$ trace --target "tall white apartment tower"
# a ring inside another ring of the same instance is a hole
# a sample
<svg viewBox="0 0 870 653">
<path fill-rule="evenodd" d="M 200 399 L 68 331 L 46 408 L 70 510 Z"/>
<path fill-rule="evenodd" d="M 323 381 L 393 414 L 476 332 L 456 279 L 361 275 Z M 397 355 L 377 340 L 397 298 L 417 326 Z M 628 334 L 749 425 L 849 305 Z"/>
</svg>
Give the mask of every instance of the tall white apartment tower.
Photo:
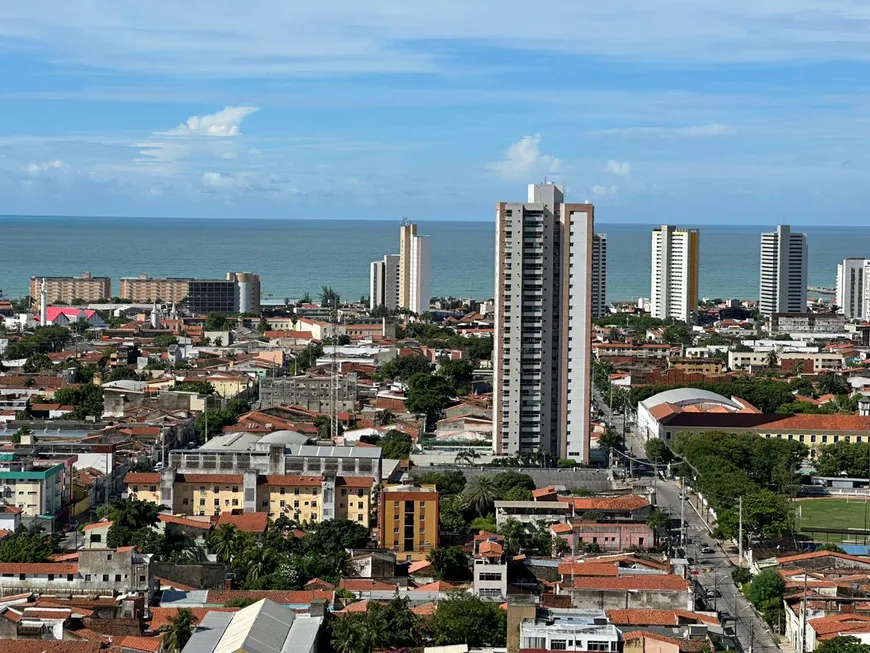
<svg viewBox="0 0 870 653">
<path fill-rule="evenodd" d="M 697 314 L 698 296 L 699 256 L 698 252 L 699 230 L 678 228 L 674 226 L 665 225 L 652 231 L 651 299 L 651 316 L 660 319 L 675 319 L 694 323 Z"/>
<path fill-rule="evenodd" d="M 591 204 L 565 204 L 563 186 L 546 183 L 530 185 L 527 203 L 499 203 L 496 208 L 495 307 L 496 318 L 494 352 L 494 422 L 493 449 L 497 455 L 539 450 L 583 462 L 589 461 L 589 421 L 591 386 L 591 335 L 593 304 L 594 208 Z"/>
<path fill-rule="evenodd" d="M 384 260 L 372 262 L 370 268 L 370 309 L 374 309 L 382 305 L 390 310 L 394 310 L 398 307 L 399 285 L 399 255 L 385 255 Z"/>
<path fill-rule="evenodd" d="M 806 235 L 802 233 L 792 233 L 788 225 L 779 225 L 775 232 L 761 233 L 760 294 L 759 310 L 761 314 L 767 316 L 777 313 L 805 313 L 807 309 L 807 268 L 808 260 Z"/>
<path fill-rule="evenodd" d="M 838 266 L 836 284 L 836 303 L 838 310 L 847 320 L 858 319 L 865 319 L 868 314 L 865 309 L 870 296 L 868 292 L 867 277 L 870 272 L 870 260 L 862 258 L 847 258 Z"/>
<path fill-rule="evenodd" d="M 600 317 L 607 312 L 606 286 L 607 266 L 607 238 L 606 234 L 596 234 L 593 234 L 593 247 L 592 252 L 593 256 L 592 267 L 592 317 Z"/>
</svg>

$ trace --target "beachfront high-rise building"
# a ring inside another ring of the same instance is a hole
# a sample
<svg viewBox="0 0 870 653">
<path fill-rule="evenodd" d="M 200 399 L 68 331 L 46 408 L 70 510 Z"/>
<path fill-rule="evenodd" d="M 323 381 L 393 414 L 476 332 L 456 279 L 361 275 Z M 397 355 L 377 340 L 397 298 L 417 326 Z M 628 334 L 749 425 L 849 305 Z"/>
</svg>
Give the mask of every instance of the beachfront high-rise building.
<svg viewBox="0 0 870 653">
<path fill-rule="evenodd" d="M 664 225 L 652 231 L 651 300 L 651 316 L 660 319 L 674 319 L 686 322 L 694 322 L 697 314 L 698 296 L 699 258 L 698 249 L 699 229 L 684 229 L 673 226 Z"/>
<path fill-rule="evenodd" d="M 93 277 L 89 271 L 78 277 L 36 276 L 30 278 L 30 294 L 32 306 L 36 308 L 39 304 L 41 290 L 44 283 L 48 305 L 64 302 L 69 305 L 73 302 L 96 303 L 102 300 L 109 300 L 111 296 L 111 280 L 107 277 Z"/>
<path fill-rule="evenodd" d="M 225 279 L 164 278 L 152 278 L 143 273 L 136 277 L 125 277 L 120 280 L 120 298 L 135 303 L 151 303 L 156 302 L 180 304 L 185 301 L 191 312 L 205 314 L 210 312 L 227 313 L 260 313 L 260 279 L 258 275 L 248 272 L 227 272 Z"/>
<path fill-rule="evenodd" d="M 372 262 L 370 268 L 370 310 L 383 306 L 389 310 L 394 310 L 398 307 L 399 287 L 399 254 L 385 255 L 383 260 Z"/>
<path fill-rule="evenodd" d="M 589 423 L 591 388 L 591 337 L 595 248 L 594 207 L 590 204 L 564 204 L 564 186 L 546 183 L 529 185 L 527 203 L 499 203 L 496 208 L 495 309 L 493 447 L 495 453 L 502 454 L 542 450 L 559 457 L 585 462 L 589 460 Z"/>
<path fill-rule="evenodd" d="M 398 307 L 407 309 L 415 313 L 420 314 L 428 312 L 430 303 L 430 253 L 428 236 L 418 236 L 417 231 L 417 225 L 404 218 L 400 228 L 399 275 Z"/>
<path fill-rule="evenodd" d="M 846 258 L 838 267 L 836 283 L 836 303 L 838 310 L 847 320 L 858 319 L 865 319 L 867 315 L 868 301 L 870 297 L 868 290 L 868 283 L 870 279 L 870 260 L 862 258 Z"/>
<path fill-rule="evenodd" d="M 760 294 L 759 310 L 762 315 L 769 316 L 775 313 L 804 313 L 807 309 L 807 271 L 808 259 L 806 234 L 800 233 L 792 233 L 788 225 L 778 225 L 776 232 L 761 233 Z"/>
<path fill-rule="evenodd" d="M 592 317 L 599 317 L 607 313 L 606 287 L 607 263 L 607 238 L 606 234 L 596 234 L 593 234 L 593 246 L 592 253 L 593 257 L 592 266 Z"/>
</svg>

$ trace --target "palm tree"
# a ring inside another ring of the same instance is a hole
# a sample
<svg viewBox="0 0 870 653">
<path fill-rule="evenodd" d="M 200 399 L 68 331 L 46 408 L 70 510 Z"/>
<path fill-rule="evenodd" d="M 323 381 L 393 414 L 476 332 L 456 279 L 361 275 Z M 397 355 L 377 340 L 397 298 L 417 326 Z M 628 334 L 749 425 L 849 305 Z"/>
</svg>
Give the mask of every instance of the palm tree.
<svg viewBox="0 0 870 653">
<path fill-rule="evenodd" d="M 481 476 L 475 476 L 469 480 L 462 493 L 462 497 L 467 504 L 473 507 L 478 514 L 482 516 L 486 515 L 488 511 L 494 504 L 496 493 L 495 487 L 491 477 Z"/>
<path fill-rule="evenodd" d="M 500 534 L 504 537 L 506 550 L 512 553 L 518 553 L 520 549 L 521 538 L 525 531 L 524 524 L 513 518 L 509 518 L 504 522 L 499 530 Z"/>
<path fill-rule="evenodd" d="M 233 525 L 229 524 L 225 524 L 220 526 L 212 532 L 209 538 L 209 544 L 212 551 L 220 562 L 231 562 L 237 551 L 238 539 L 238 529 Z"/>
<path fill-rule="evenodd" d="M 169 617 L 167 625 L 163 629 L 161 640 L 163 646 L 171 652 L 176 653 L 182 650 L 190 639 L 195 629 L 194 618 L 192 611 L 188 608 L 182 608 L 174 615 Z"/>
<path fill-rule="evenodd" d="M 766 360 L 769 370 L 774 370 L 778 365 L 778 357 L 775 348 L 769 351 Z"/>
<path fill-rule="evenodd" d="M 254 547 L 246 552 L 245 561 L 247 569 L 246 580 L 249 584 L 268 574 L 272 570 L 273 564 L 273 560 L 270 550 L 259 547 Z"/>
</svg>

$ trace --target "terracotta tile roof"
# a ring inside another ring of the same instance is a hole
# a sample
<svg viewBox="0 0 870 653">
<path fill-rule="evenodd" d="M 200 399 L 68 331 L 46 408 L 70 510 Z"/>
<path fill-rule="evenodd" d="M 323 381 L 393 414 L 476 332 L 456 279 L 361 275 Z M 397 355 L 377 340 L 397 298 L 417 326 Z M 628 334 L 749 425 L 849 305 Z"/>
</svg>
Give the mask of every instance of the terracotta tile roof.
<svg viewBox="0 0 870 653">
<path fill-rule="evenodd" d="M 416 591 L 426 591 L 449 592 L 455 589 L 457 586 L 445 581 L 436 581 L 416 588 Z"/>
<path fill-rule="evenodd" d="M 413 562 L 409 565 L 409 574 L 413 574 L 425 571 L 431 570 L 431 562 L 424 560 Z"/>
<path fill-rule="evenodd" d="M 858 562 L 866 565 L 870 565 L 870 557 L 856 556 L 843 553 L 827 551 L 814 551 L 814 552 L 781 557 L 777 559 L 777 563 L 780 565 L 827 557 Z"/>
<path fill-rule="evenodd" d="M 637 575 L 611 577 L 592 577 L 586 576 L 573 578 L 573 589 L 620 590 L 628 591 L 635 590 L 680 591 L 687 591 L 690 587 L 690 583 L 686 580 L 674 575 Z"/>
<path fill-rule="evenodd" d="M 221 484 L 236 484 L 241 485 L 243 481 L 243 475 L 239 474 L 176 474 L 176 483 L 199 483 L 208 485 Z"/>
<path fill-rule="evenodd" d="M 110 527 L 112 526 L 112 522 L 107 520 L 104 520 L 90 524 L 85 525 L 82 530 L 85 531 Z"/>
<path fill-rule="evenodd" d="M 363 600 L 352 603 L 348 605 L 342 610 L 339 611 L 335 614 L 342 614 L 365 613 L 368 611 L 369 605 L 369 600 Z"/>
<path fill-rule="evenodd" d="M 267 475 L 258 477 L 258 485 L 286 486 L 293 487 L 321 487 L 323 479 L 319 476 L 282 475 Z"/>
<path fill-rule="evenodd" d="M 550 531 L 557 534 L 560 533 L 571 533 L 573 530 L 573 526 L 568 523 L 558 523 L 560 524 L 555 524 L 551 526 Z"/>
<path fill-rule="evenodd" d="M 337 477 L 336 481 L 336 485 L 339 486 L 361 488 L 371 488 L 374 483 L 374 479 L 371 477 L 345 477 Z"/>
<path fill-rule="evenodd" d="M 392 591 L 397 589 L 396 585 L 389 584 L 369 579 L 358 579 L 351 578 L 340 580 L 339 588 L 344 590 L 361 592 L 368 591 Z"/>
<path fill-rule="evenodd" d="M 504 551 L 503 547 L 497 542 L 490 541 L 486 541 L 478 546 L 478 552 L 482 555 L 490 554 L 491 555 L 501 555 Z"/>
<path fill-rule="evenodd" d="M 646 626 L 674 626 L 691 621 L 712 624 L 720 623 L 717 618 L 684 610 L 625 609 L 607 610 L 608 621 L 617 626 L 631 626 L 635 625 Z"/>
<path fill-rule="evenodd" d="M 54 562 L 68 562 L 77 561 L 79 558 L 79 552 L 74 552 L 72 553 L 60 553 L 52 554 L 48 556 L 49 561 Z"/>
<path fill-rule="evenodd" d="M 69 610 L 74 615 L 85 617 L 93 616 L 94 611 L 89 609 L 67 603 L 63 603 L 48 599 L 40 599 L 32 605 L 36 607 L 49 608 L 59 608 Z"/>
<path fill-rule="evenodd" d="M 111 636 L 110 636 L 99 633 L 88 628 L 77 628 L 73 629 L 68 629 L 68 631 L 77 637 L 90 642 L 95 642 L 103 644 L 111 644 Z"/>
<path fill-rule="evenodd" d="M 150 609 L 152 617 L 148 630 L 154 633 L 164 626 L 168 624 L 170 618 L 176 614 L 180 608 L 169 608 L 155 607 Z M 240 608 L 232 608 L 216 607 L 214 608 L 189 608 L 193 614 L 195 623 L 199 623 L 206 615 L 209 611 L 230 612 L 237 612 Z"/>
<path fill-rule="evenodd" d="M 762 428 L 769 429 L 821 430 L 826 431 L 836 430 L 845 431 L 865 431 L 870 429 L 870 418 L 858 415 L 840 414 L 796 414 L 768 423 Z"/>
<path fill-rule="evenodd" d="M 102 647 L 101 643 L 88 641 L 74 641 L 70 640 L 62 641 L 40 640 L 27 640 L 17 639 L 9 650 L 13 650 L 17 653 L 98 653 Z"/>
<path fill-rule="evenodd" d="M 575 510 L 583 511 L 587 510 L 592 511 L 628 511 L 641 509 L 650 505 L 648 499 L 637 495 L 630 494 L 628 495 L 609 497 L 559 497 L 559 501 L 564 501 L 572 504 Z"/>
<path fill-rule="evenodd" d="M 337 589 L 335 585 L 327 581 L 320 578 L 315 578 L 305 583 L 305 588 L 309 589 L 318 588 L 326 590 L 332 590 Z"/>
<path fill-rule="evenodd" d="M 194 528 L 206 530 L 211 529 L 212 525 L 210 521 L 203 521 L 166 514 L 159 514 L 158 519 L 163 522 Z"/>
<path fill-rule="evenodd" d="M 817 634 L 821 636 L 836 633 L 845 632 L 853 628 L 870 626 L 870 616 L 858 615 L 850 613 L 848 614 L 840 614 L 813 619 L 808 620 L 808 625 L 814 629 Z"/>
<path fill-rule="evenodd" d="M 265 532 L 268 524 L 268 513 L 262 512 L 255 512 L 236 515 L 228 513 L 222 513 L 217 522 L 217 526 L 228 524 L 234 526 L 241 532 L 257 533 L 261 533 Z"/>
<path fill-rule="evenodd" d="M 548 487 L 537 489 L 532 491 L 532 497 L 537 498 L 547 496 L 553 494 L 557 494 L 556 489 L 551 486 L 546 486 Z"/>
<path fill-rule="evenodd" d="M 22 619 L 55 620 L 65 620 L 71 616 L 71 610 L 68 608 L 52 609 L 45 609 L 41 610 L 36 607 L 24 607 L 22 615 Z"/>
<path fill-rule="evenodd" d="M 0 563 L 0 574 L 4 573 L 21 574 L 54 574 L 58 575 L 77 574 L 78 570 L 78 564 L 72 563 Z"/>
<path fill-rule="evenodd" d="M 178 590 L 185 591 L 192 591 L 200 589 L 199 587 L 192 586 L 181 583 L 174 581 L 162 577 L 154 576 L 155 580 L 159 583 L 160 587 L 169 587 L 174 588 Z"/>
<path fill-rule="evenodd" d="M 624 640 L 629 641 L 640 639 L 649 639 L 670 644 L 678 647 L 680 651 L 689 652 L 703 651 L 709 647 L 708 643 L 706 639 L 699 639 L 681 640 L 647 631 L 635 631 L 624 634 Z"/>
<path fill-rule="evenodd" d="M 418 605 L 410 607 L 410 611 L 414 614 L 418 616 L 430 616 L 434 615 L 437 608 L 437 604 L 433 602 L 422 603 Z"/>
<path fill-rule="evenodd" d="M 125 475 L 124 480 L 125 484 L 160 484 L 160 473 L 154 472 L 130 472 Z"/>
<path fill-rule="evenodd" d="M 614 577 L 619 575 L 619 566 L 614 564 L 583 562 L 563 562 L 558 565 L 558 573 L 565 576 L 612 576 Z"/>
<path fill-rule="evenodd" d="M 114 639 L 112 643 L 123 648 L 133 649 L 150 653 L 158 653 L 161 648 L 161 638 L 156 636 L 148 637 L 125 636 L 123 637 Z"/>
<path fill-rule="evenodd" d="M 335 595 L 333 591 L 309 590 L 290 591 L 276 590 L 209 590 L 207 600 L 208 604 L 222 605 L 233 599 L 252 599 L 256 601 L 267 598 L 281 605 L 309 605 L 312 601 L 325 600 L 331 605 L 334 601 Z"/>
</svg>

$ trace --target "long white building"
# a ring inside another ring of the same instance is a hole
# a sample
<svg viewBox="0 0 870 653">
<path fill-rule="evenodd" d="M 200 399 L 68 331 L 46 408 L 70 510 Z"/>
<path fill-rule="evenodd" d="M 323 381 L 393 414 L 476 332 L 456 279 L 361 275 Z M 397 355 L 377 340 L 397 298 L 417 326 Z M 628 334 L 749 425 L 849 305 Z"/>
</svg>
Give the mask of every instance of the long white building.
<svg viewBox="0 0 870 653">
<path fill-rule="evenodd" d="M 606 288 L 607 264 L 607 234 L 593 234 L 592 289 L 592 317 L 599 317 L 605 314 L 608 309 Z"/>
<path fill-rule="evenodd" d="M 546 183 L 529 186 L 527 203 L 499 203 L 496 208 L 495 330 L 494 373 L 495 378 L 493 448 L 498 455 L 541 449 L 558 456 L 585 462 L 589 460 L 589 437 L 591 333 L 593 306 L 593 264 L 595 247 L 594 208 L 591 204 L 565 204 L 563 186 Z"/>
<path fill-rule="evenodd" d="M 694 322 L 697 314 L 698 295 L 699 259 L 698 248 L 699 230 L 678 228 L 674 226 L 665 225 L 652 231 L 651 300 L 651 316 L 660 319 L 675 319 L 687 322 Z"/>
<path fill-rule="evenodd" d="M 858 319 L 867 319 L 870 300 L 870 295 L 868 291 L 870 280 L 870 260 L 862 258 L 846 258 L 838 267 L 836 283 L 836 303 L 838 310 L 847 320 Z"/>
<path fill-rule="evenodd" d="M 411 237 L 409 250 L 410 264 L 410 273 L 408 281 L 408 302 L 406 307 L 412 312 L 420 315 L 429 311 L 431 298 L 430 289 L 430 269 L 431 265 L 430 240 L 429 236 L 419 236 L 415 234 Z"/>
<path fill-rule="evenodd" d="M 808 256 L 806 235 L 802 233 L 792 233 L 788 225 L 778 225 L 776 232 L 761 233 L 760 298 L 759 310 L 762 315 L 769 316 L 775 313 L 804 313 L 807 309 L 807 274 Z"/>
</svg>

